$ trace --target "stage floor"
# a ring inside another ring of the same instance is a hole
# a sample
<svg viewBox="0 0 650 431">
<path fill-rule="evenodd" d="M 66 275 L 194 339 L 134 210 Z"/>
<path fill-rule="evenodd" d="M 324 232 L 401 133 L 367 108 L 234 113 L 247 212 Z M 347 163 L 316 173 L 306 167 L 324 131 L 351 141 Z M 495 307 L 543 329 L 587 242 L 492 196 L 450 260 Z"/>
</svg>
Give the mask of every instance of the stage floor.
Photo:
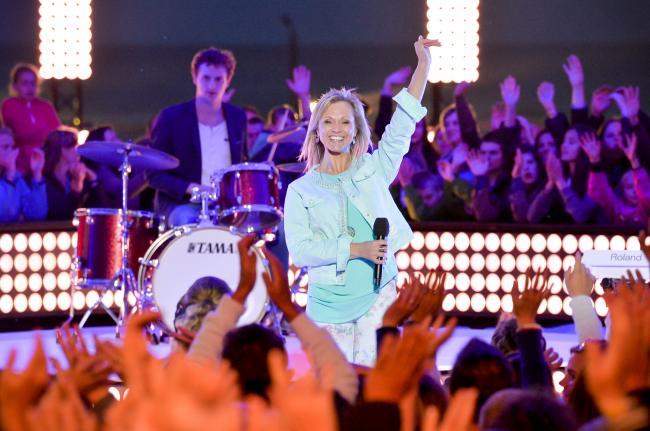
<svg viewBox="0 0 650 431">
<path fill-rule="evenodd" d="M 471 338 L 478 338 L 489 342 L 495 328 L 475 329 L 461 326 L 457 328 L 452 337 L 439 351 L 437 357 L 438 366 L 441 371 L 448 371 L 453 364 L 458 353 Z M 25 331 L 23 332 L 10 332 L 0 333 L 0 366 L 4 368 L 10 351 L 14 348 L 17 352 L 16 368 L 22 369 L 26 364 L 33 350 L 35 331 Z M 570 348 L 578 343 L 572 323 L 543 329 L 548 346 L 557 351 L 566 363 L 569 357 Z M 286 343 L 289 359 L 290 367 L 294 369 L 297 376 L 301 375 L 308 367 L 308 363 L 299 341 L 295 336 L 287 336 Z M 46 354 L 57 359 L 65 364 L 63 355 L 56 343 L 54 330 L 43 330 L 38 331 L 43 337 Z M 102 339 L 109 339 L 114 338 L 114 327 L 88 327 L 83 329 L 88 339 L 88 345 L 92 346 L 92 335 L 96 335 Z M 156 345 L 150 345 L 150 351 L 157 357 L 164 357 L 170 353 L 170 344 L 163 343 Z"/>
</svg>

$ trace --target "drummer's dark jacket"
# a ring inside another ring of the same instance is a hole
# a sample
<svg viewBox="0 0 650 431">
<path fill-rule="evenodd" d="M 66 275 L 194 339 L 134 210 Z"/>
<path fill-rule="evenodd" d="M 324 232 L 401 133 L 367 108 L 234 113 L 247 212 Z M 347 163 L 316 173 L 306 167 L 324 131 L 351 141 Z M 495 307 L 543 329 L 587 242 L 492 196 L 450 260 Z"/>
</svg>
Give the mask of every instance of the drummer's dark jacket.
<svg viewBox="0 0 650 431">
<path fill-rule="evenodd" d="M 201 183 L 201 171 L 202 167 L 201 148 L 195 99 L 187 102 L 169 107 L 161 111 L 155 124 L 152 134 L 153 148 L 163 151 L 178 158 L 180 163 L 176 169 L 168 171 L 161 171 L 152 173 L 150 179 L 151 186 L 157 190 L 156 197 L 155 209 L 166 214 L 174 207 L 189 202 L 185 192 L 190 182 Z M 232 161 L 234 165 L 248 160 L 246 140 L 246 116 L 243 110 L 233 105 L 224 103 L 222 107 L 226 123 Z"/>
</svg>

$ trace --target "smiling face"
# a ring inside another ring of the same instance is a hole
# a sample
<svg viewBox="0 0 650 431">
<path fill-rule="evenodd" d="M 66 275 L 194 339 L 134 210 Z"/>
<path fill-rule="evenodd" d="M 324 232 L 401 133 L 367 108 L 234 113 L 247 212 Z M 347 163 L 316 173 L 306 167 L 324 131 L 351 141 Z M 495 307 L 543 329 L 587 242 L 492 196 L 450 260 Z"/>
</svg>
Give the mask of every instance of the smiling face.
<svg viewBox="0 0 650 431">
<path fill-rule="evenodd" d="M 216 66 L 205 63 L 203 63 L 198 68 L 196 72 L 193 76 L 193 82 L 196 88 L 196 99 L 203 99 L 211 103 L 220 103 L 230 83 L 227 70 L 223 65 Z"/>
<path fill-rule="evenodd" d="M 352 141 L 356 134 L 356 130 L 354 116 L 354 112 L 351 104 L 345 101 L 338 101 L 331 104 L 324 110 L 323 114 L 318 123 L 318 137 L 328 153 L 332 155 L 337 155 L 349 152 Z"/>
</svg>

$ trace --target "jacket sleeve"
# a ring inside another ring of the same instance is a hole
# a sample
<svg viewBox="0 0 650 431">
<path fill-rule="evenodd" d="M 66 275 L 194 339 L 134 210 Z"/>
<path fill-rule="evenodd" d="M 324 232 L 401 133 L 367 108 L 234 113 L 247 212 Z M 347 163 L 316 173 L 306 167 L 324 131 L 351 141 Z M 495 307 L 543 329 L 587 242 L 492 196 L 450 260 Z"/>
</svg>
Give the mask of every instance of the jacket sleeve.
<svg viewBox="0 0 650 431">
<path fill-rule="evenodd" d="M 571 298 L 570 303 L 569 302 L 572 312 L 572 317 L 574 324 L 576 335 L 578 336 L 579 342 L 583 342 L 587 340 L 597 340 L 604 339 L 603 328 L 601 321 L 598 317 L 590 297 L 586 295 L 578 295 Z"/>
<path fill-rule="evenodd" d="M 468 144 L 470 148 L 479 148 L 481 140 L 479 134 L 477 125 L 466 98 L 463 95 L 455 97 L 455 104 L 461 135 L 462 142 Z"/>
<path fill-rule="evenodd" d="M 285 217 L 284 224 L 287 247 L 295 265 L 311 267 L 336 264 L 336 272 L 345 271 L 350 255 L 350 245 L 352 241 L 352 237 L 348 235 L 342 235 L 337 238 L 329 239 L 318 237 L 318 233 L 313 231 L 310 225 L 307 204 L 291 184 L 289 185 L 285 201 Z"/>
<path fill-rule="evenodd" d="M 372 157 L 373 162 L 387 185 L 391 184 L 396 177 L 403 157 L 409 149 L 411 136 L 415 129 L 415 124 L 423 118 L 427 111 L 406 89 L 403 89 L 393 98 L 397 104 L 395 111 L 381 138 L 377 150 L 373 152 Z"/>
<path fill-rule="evenodd" d="M 517 330 L 515 337 L 520 355 L 521 379 L 521 386 L 524 388 L 551 388 L 550 373 L 544 357 L 542 346 L 542 332 L 541 328 L 525 328 Z"/>
<path fill-rule="evenodd" d="M 177 200 L 182 200 L 190 183 L 191 182 L 180 178 L 172 173 L 165 171 L 159 171 L 151 174 L 151 178 L 150 182 L 152 187 L 161 191 Z M 152 148 L 162 151 L 168 154 L 174 154 L 172 131 L 171 126 L 174 120 L 169 118 L 169 113 L 166 111 L 162 111 L 152 133 Z"/>
</svg>

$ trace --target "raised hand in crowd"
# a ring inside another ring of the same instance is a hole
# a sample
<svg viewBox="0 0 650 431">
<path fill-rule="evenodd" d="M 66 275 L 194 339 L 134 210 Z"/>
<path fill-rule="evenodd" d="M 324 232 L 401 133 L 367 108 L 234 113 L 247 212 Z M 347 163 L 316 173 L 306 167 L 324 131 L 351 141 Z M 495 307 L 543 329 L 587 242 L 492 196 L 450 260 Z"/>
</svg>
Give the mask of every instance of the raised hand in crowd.
<svg viewBox="0 0 650 431">
<path fill-rule="evenodd" d="M 592 93 L 591 104 L 590 111 L 592 116 L 597 117 L 603 116 L 608 109 L 611 103 L 611 95 L 613 91 L 612 87 L 606 84 L 596 88 Z"/>
<path fill-rule="evenodd" d="M 607 300 L 612 323 L 608 346 L 603 348 L 600 344 L 588 343 L 585 347 L 585 374 L 587 387 L 600 411 L 613 426 L 619 419 L 628 421 L 636 416 L 632 413 L 639 407 L 639 401 L 634 391 L 650 387 L 650 290 L 642 280 L 641 275 L 637 272 L 636 276 L 629 274 L 627 279 L 623 278 L 613 293 Z M 645 421 L 644 425 L 648 426 L 647 412 L 640 417 Z M 631 427 L 627 429 L 643 429 Z"/>
<path fill-rule="evenodd" d="M 383 315 L 382 322 L 382 327 L 397 327 L 402 325 L 406 320 L 413 313 L 424 296 L 426 287 L 417 277 L 411 277 L 406 280 L 401 288 L 397 297 L 393 303 L 388 308 Z"/>
<path fill-rule="evenodd" d="M 43 177 L 43 172 L 45 161 L 45 156 L 43 150 L 38 148 L 33 148 L 30 157 L 30 168 L 32 179 L 37 182 L 42 181 Z"/>
<path fill-rule="evenodd" d="M 520 97 L 520 88 L 515 78 L 510 74 L 500 85 L 501 96 L 505 106 L 505 114 L 504 123 L 506 127 L 514 127 L 516 119 L 516 107 Z"/>
<path fill-rule="evenodd" d="M 61 328 L 57 330 L 57 341 L 67 361 L 68 365 L 67 370 L 62 370 L 59 365 L 58 374 L 64 373 L 68 375 L 70 380 L 74 385 L 81 396 L 92 405 L 98 402 L 103 398 L 108 395 L 108 390 L 109 384 L 108 377 L 114 371 L 110 363 L 104 359 L 101 355 L 95 355 L 90 353 L 82 334 L 78 328 L 71 328 L 65 323 Z"/>
<path fill-rule="evenodd" d="M 558 112 L 555 103 L 554 99 L 555 93 L 555 88 L 553 83 L 545 81 L 538 86 L 537 91 L 537 96 L 538 100 L 544 109 L 546 114 L 547 118 L 554 118 Z"/>
<path fill-rule="evenodd" d="M 559 353 L 555 351 L 552 347 L 544 349 L 544 358 L 551 372 L 560 371 L 562 367 L 563 360 Z"/>
<path fill-rule="evenodd" d="M 619 146 L 622 151 L 626 157 L 629 161 L 632 169 L 636 169 L 640 167 L 640 163 L 637 154 L 637 138 L 636 134 L 632 133 L 633 134 L 626 134 L 623 140 L 620 141 Z"/>
<path fill-rule="evenodd" d="M 436 407 L 427 407 L 423 415 L 422 423 L 420 429 L 422 431 L 470 431 L 475 429 L 475 425 L 473 421 L 474 412 L 479 394 L 478 388 L 460 388 L 451 398 L 443 418 Z"/>
<path fill-rule="evenodd" d="M 86 407 L 78 391 L 78 387 L 72 376 L 57 367 L 57 373 L 55 381 L 50 385 L 45 393 L 34 407 L 29 408 L 26 413 L 28 425 L 28 429 L 36 431 L 94 431 L 99 430 L 99 424 L 96 415 Z"/>
<path fill-rule="evenodd" d="M 253 248 L 256 241 L 255 235 L 249 235 L 242 238 L 237 244 L 240 260 L 240 274 L 239 283 L 235 291 L 232 295 L 232 299 L 242 304 L 244 304 L 248 296 L 254 287 L 257 275 L 257 254 Z"/>
<path fill-rule="evenodd" d="M 575 264 L 573 268 L 571 268 L 565 272 L 564 283 L 566 285 L 568 294 L 572 297 L 583 295 L 590 296 L 594 285 L 595 279 L 587 267 L 582 262 L 582 254 L 578 251 L 575 256 Z"/>
<path fill-rule="evenodd" d="M 521 173 L 523 165 L 523 156 L 520 148 L 516 148 L 513 166 L 511 173 L 511 175 L 513 179 L 521 177 Z"/>
<path fill-rule="evenodd" d="M 640 91 L 638 87 L 627 86 L 629 87 L 620 87 L 611 93 L 610 97 L 617 105 L 622 116 L 629 119 L 632 125 L 636 125 L 638 122 L 638 114 L 640 110 Z"/>
<path fill-rule="evenodd" d="M 555 154 L 550 153 L 547 158 L 546 165 L 545 164 L 548 180 L 547 185 L 547 189 L 555 186 L 561 189 L 566 186 L 566 179 L 564 173 L 562 164 Z"/>
<path fill-rule="evenodd" d="M 580 136 L 580 143 L 581 147 L 587 156 L 591 164 L 595 164 L 600 163 L 601 159 L 601 144 L 595 133 L 587 133 Z"/>
<path fill-rule="evenodd" d="M 526 274 L 526 282 L 523 291 L 520 293 L 513 292 L 513 311 L 519 328 L 534 324 L 538 309 L 543 300 L 548 298 L 550 291 L 548 284 L 549 280 L 548 274 L 538 271 L 533 274 L 530 273 Z"/>
<path fill-rule="evenodd" d="M 300 115 L 302 119 L 309 119 L 311 115 L 311 112 L 309 104 L 311 100 L 311 73 L 310 69 L 303 65 L 295 67 L 292 71 L 292 79 L 287 79 L 286 84 L 298 99 L 300 108 Z"/>
<path fill-rule="evenodd" d="M 412 74 L 413 70 L 410 66 L 405 66 L 390 73 L 384 80 L 381 95 L 393 97 L 393 88 L 396 87 L 401 86 L 401 87 L 405 86 Z"/>
<path fill-rule="evenodd" d="M 437 170 L 440 176 L 447 182 L 453 182 L 455 179 L 456 173 L 452 163 L 446 160 L 438 160 L 436 164 Z"/>
<path fill-rule="evenodd" d="M 399 169 L 397 178 L 401 186 L 405 187 L 411 184 L 413 176 L 419 171 L 416 165 L 412 161 L 407 158 L 404 158 L 401 164 Z"/>
<path fill-rule="evenodd" d="M 290 322 L 302 312 L 298 306 L 291 300 L 291 294 L 286 271 L 277 257 L 268 251 L 266 255 L 270 268 L 270 275 L 264 272 L 263 277 L 270 299 L 278 308 L 283 314 L 286 319 Z"/>
<path fill-rule="evenodd" d="M 574 108 L 581 108 L 586 106 L 586 103 L 584 89 L 584 74 L 581 62 L 578 56 L 573 54 L 566 58 L 566 62 L 563 66 L 564 71 L 572 87 L 572 91 L 571 106 Z"/>
<path fill-rule="evenodd" d="M 1 428 L 6 431 L 25 431 L 29 430 L 26 412 L 37 405 L 41 397 L 50 382 L 50 377 L 47 371 L 47 361 L 41 336 L 37 334 L 35 338 L 35 347 L 31 358 L 24 371 L 18 371 L 15 366 L 18 353 L 14 350 L 9 353 L 7 363 L 1 374 L 0 389 L 0 416 Z"/>
<path fill-rule="evenodd" d="M 454 97 L 464 96 L 471 86 L 470 82 L 462 81 L 458 83 L 457 83 L 455 87 L 454 88 Z"/>
<path fill-rule="evenodd" d="M 470 170 L 475 177 L 486 175 L 488 170 L 488 163 L 484 156 L 478 151 L 474 149 L 468 151 L 467 155 L 466 162 Z"/>
<path fill-rule="evenodd" d="M 291 373 L 286 366 L 286 358 L 283 353 L 277 350 L 270 350 L 268 357 L 268 363 L 272 384 L 270 390 L 270 396 L 271 406 L 276 409 L 279 414 L 280 429 L 319 431 L 335 431 L 337 427 L 337 421 L 334 406 L 334 399 L 332 386 L 333 378 L 332 370 L 326 367 L 316 376 L 314 366 L 310 367 L 309 371 L 297 381 L 291 382 Z"/>
<path fill-rule="evenodd" d="M 447 277 L 447 273 L 440 270 L 436 271 L 430 271 L 423 280 L 424 284 L 424 294 L 418 303 L 417 308 L 411 313 L 410 321 L 418 323 L 422 323 L 428 318 L 434 318 L 441 310 L 444 295 L 445 285 L 445 281 Z"/>
</svg>

